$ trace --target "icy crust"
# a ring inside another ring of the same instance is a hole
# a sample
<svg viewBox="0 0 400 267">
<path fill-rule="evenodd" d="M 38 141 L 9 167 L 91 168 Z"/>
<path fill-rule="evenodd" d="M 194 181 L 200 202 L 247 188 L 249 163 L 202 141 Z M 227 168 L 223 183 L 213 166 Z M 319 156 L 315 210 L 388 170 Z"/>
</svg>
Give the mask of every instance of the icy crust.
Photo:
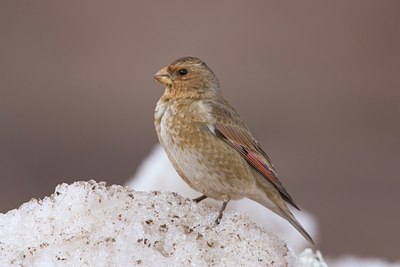
<svg viewBox="0 0 400 267">
<path fill-rule="evenodd" d="M 128 266 L 132 265 L 151 266 L 324 266 L 317 257 L 311 264 L 298 259 L 282 240 L 249 221 L 248 217 L 238 212 L 230 211 L 225 213 L 221 223 L 217 226 L 213 224 L 218 212 L 215 208 L 202 204 L 197 204 L 174 193 L 162 192 L 137 192 L 129 188 L 115 185 L 109 187 L 102 183 L 90 182 L 77 182 L 70 185 L 64 184 L 57 186 L 54 194 L 41 200 L 32 200 L 19 208 L 0 215 L 0 266 L 89 266 Z"/>
</svg>

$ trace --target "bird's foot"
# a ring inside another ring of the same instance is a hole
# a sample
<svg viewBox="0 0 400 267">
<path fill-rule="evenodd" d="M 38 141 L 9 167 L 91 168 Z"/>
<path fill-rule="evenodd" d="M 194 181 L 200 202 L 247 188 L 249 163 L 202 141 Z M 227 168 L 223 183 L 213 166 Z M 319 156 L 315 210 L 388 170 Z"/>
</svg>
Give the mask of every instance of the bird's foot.
<svg viewBox="0 0 400 267">
<path fill-rule="evenodd" d="M 215 221 L 214 220 L 215 225 L 219 225 L 221 221 L 222 217 L 222 213 L 220 214 L 219 214 Z"/>
<path fill-rule="evenodd" d="M 220 223 L 223 216 L 223 213 L 226 208 L 226 207 L 230 200 L 230 196 L 228 195 L 227 197 L 226 195 L 223 201 L 222 205 L 217 218 L 216 217 L 215 224 L 218 225 Z"/>
<path fill-rule="evenodd" d="M 197 203 L 198 203 L 207 198 L 207 196 L 206 195 L 202 195 L 202 196 L 192 199 L 192 201 L 196 202 Z"/>
</svg>

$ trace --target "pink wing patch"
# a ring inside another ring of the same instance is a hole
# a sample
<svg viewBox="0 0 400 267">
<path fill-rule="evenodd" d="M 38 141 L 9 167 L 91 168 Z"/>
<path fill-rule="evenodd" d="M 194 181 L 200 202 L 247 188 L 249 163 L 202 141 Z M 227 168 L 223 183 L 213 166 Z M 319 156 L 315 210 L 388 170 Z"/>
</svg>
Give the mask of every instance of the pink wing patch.
<svg viewBox="0 0 400 267">
<path fill-rule="evenodd" d="M 281 184 L 277 177 L 265 166 L 263 162 L 258 153 L 256 153 L 251 151 L 247 153 L 246 157 L 247 159 L 251 164 L 253 166 L 261 173 L 272 183 L 276 186 L 281 186 Z"/>
<path fill-rule="evenodd" d="M 216 124 L 210 130 L 218 137 L 225 141 L 234 148 L 245 158 L 248 163 L 252 166 L 268 180 L 280 193 L 283 198 L 290 204 L 295 208 L 299 209 L 281 183 L 278 179 L 276 175 L 271 162 L 266 154 L 246 131 L 227 126 Z"/>
</svg>

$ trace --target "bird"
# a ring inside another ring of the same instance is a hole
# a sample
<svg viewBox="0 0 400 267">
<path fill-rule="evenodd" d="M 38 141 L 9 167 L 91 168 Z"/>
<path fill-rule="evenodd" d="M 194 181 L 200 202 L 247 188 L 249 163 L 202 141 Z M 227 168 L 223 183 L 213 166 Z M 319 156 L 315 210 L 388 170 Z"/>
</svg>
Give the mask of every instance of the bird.
<svg viewBox="0 0 400 267">
<path fill-rule="evenodd" d="M 201 193 L 194 201 L 199 202 L 207 198 L 211 198 L 223 202 L 215 221 L 216 225 L 220 223 L 225 209 L 230 200 L 248 198 L 262 205 L 288 221 L 313 245 L 314 241 L 293 215 L 287 204 L 299 210 L 297 206 L 278 178 L 275 168 L 270 159 L 250 132 L 241 117 L 222 95 L 219 81 L 213 71 L 200 58 L 189 56 L 177 59 L 153 75 L 154 79 L 166 86 L 163 94 L 157 102 L 154 117 L 154 123 L 159 141 L 173 166 L 181 178 L 193 189 Z"/>
</svg>

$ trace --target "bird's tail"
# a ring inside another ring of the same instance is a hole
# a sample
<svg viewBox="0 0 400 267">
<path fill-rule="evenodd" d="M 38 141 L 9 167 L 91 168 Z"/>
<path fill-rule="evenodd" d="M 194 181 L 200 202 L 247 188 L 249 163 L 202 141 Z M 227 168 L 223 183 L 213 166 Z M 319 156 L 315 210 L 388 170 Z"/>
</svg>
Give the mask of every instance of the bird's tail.
<svg viewBox="0 0 400 267">
<path fill-rule="evenodd" d="M 279 215 L 285 219 L 291 224 L 302 234 L 305 239 L 309 241 L 312 245 L 315 245 L 314 241 L 308 233 L 297 220 L 291 212 L 286 206 L 285 209 L 286 210 L 279 208 L 282 213 L 283 214 L 277 214 Z"/>
<path fill-rule="evenodd" d="M 278 192 L 276 192 L 271 194 L 265 193 L 269 191 L 264 191 L 264 192 L 254 195 L 251 198 L 249 195 L 249 198 L 255 201 L 268 208 L 286 220 L 300 232 L 306 240 L 310 242 L 313 246 L 315 244 L 313 240 L 306 230 L 304 229 L 294 216 L 287 206 L 284 200 L 280 196 Z M 263 195 L 263 197 L 260 196 Z"/>
</svg>

